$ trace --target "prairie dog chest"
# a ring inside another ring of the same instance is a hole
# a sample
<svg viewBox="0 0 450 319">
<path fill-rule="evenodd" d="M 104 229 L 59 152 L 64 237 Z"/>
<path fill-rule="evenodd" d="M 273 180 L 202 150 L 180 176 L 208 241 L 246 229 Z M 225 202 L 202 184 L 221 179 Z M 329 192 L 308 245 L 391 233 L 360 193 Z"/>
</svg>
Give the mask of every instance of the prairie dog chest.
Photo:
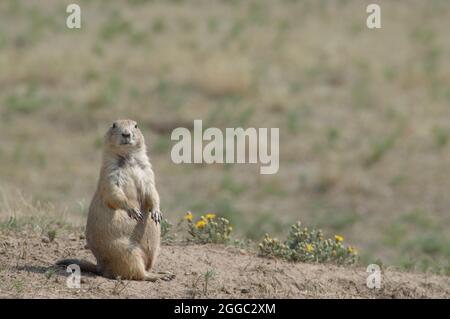
<svg viewBox="0 0 450 319">
<path fill-rule="evenodd" d="M 153 175 L 149 164 L 132 158 L 127 159 L 119 158 L 118 163 L 117 169 L 113 175 L 113 179 L 114 178 L 117 185 L 124 191 L 127 196 L 135 198 L 143 198 L 148 191 L 149 184 L 153 182 L 152 178 Z"/>
</svg>

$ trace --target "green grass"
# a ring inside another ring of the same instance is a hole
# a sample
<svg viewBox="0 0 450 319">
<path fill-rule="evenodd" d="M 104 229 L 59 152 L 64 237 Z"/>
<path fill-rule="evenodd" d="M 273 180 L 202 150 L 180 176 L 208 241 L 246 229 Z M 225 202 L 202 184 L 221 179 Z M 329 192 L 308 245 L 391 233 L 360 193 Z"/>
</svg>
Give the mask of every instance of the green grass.
<svg viewBox="0 0 450 319">
<path fill-rule="evenodd" d="M 23 281 L 19 279 L 17 279 L 13 281 L 13 287 L 16 293 L 19 294 L 23 293 L 24 291 L 25 285 Z"/>
<path fill-rule="evenodd" d="M 286 123 L 288 131 L 290 134 L 295 135 L 300 131 L 300 116 L 297 110 L 291 110 L 286 113 Z"/>
<path fill-rule="evenodd" d="M 155 153 L 160 153 L 165 154 L 171 150 L 172 144 L 170 137 L 166 136 L 158 136 L 156 141 L 153 146 L 152 149 Z"/>
<path fill-rule="evenodd" d="M 402 243 L 403 243 L 405 235 L 406 235 L 407 231 L 406 227 L 404 225 L 396 223 L 392 223 L 386 227 L 383 234 L 383 243 L 388 246 L 391 247 L 397 247 Z"/>
<path fill-rule="evenodd" d="M 12 112 L 27 113 L 31 113 L 36 112 L 50 105 L 50 99 L 39 95 L 37 87 L 31 84 L 24 93 L 11 93 L 5 98 L 4 103 L 8 110 Z"/>
<path fill-rule="evenodd" d="M 213 205 L 209 211 L 212 212 L 229 220 L 232 225 L 238 225 L 242 224 L 243 220 L 243 213 L 236 207 L 232 198 L 223 196 L 216 199 Z"/>
<path fill-rule="evenodd" d="M 19 228 L 20 226 L 16 216 L 10 216 L 7 220 L 0 222 L 0 229 L 14 230 Z"/>
<path fill-rule="evenodd" d="M 47 235 L 48 237 L 50 242 L 53 242 L 55 239 L 57 234 L 57 230 L 55 229 L 50 229 L 47 231 Z"/>
<path fill-rule="evenodd" d="M 348 212 L 344 211 L 345 212 L 337 212 L 321 217 L 318 223 L 318 227 L 328 228 L 333 230 L 337 232 L 345 230 L 351 227 L 356 223 L 361 220 L 362 217 L 356 212 L 352 211 Z"/>
<path fill-rule="evenodd" d="M 232 175 L 229 174 L 225 174 L 222 179 L 221 184 L 221 188 L 226 192 L 234 196 L 238 196 L 245 192 L 247 187 L 244 185 L 239 183 L 234 179 Z"/>
<path fill-rule="evenodd" d="M 441 255 L 446 256 L 450 259 L 450 241 L 435 234 L 431 233 L 425 233 L 427 234 L 422 234 L 411 240 L 405 244 L 408 249 L 431 256 Z"/>
<path fill-rule="evenodd" d="M 263 184 L 261 188 L 261 192 L 262 196 L 268 195 L 270 196 L 279 197 L 283 197 L 287 196 L 288 192 L 287 191 L 283 189 L 282 185 L 280 183 L 276 183 L 272 182 L 271 183 L 267 183 Z"/>
<path fill-rule="evenodd" d="M 114 11 L 110 16 L 103 24 L 100 29 L 99 37 L 106 42 L 113 40 L 119 36 L 124 34 L 128 34 L 132 33 L 133 28 L 131 23 L 124 18 L 118 11 Z"/>
<path fill-rule="evenodd" d="M 251 222 L 247 222 L 245 225 L 245 237 L 246 237 L 252 240 L 258 240 L 262 238 L 265 233 L 280 233 L 286 228 L 284 223 L 280 221 L 280 219 L 272 212 L 261 212 L 263 213 L 258 213 L 256 218 Z"/>
<path fill-rule="evenodd" d="M 398 221 L 400 223 L 407 223 L 412 226 L 422 230 L 432 229 L 436 229 L 437 224 L 436 223 L 426 212 L 422 210 L 417 209 L 412 211 L 401 216 Z"/>
<path fill-rule="evenodd" d="M 154 21 L 153 20 L 152 27 L 152 31 L 155 33 L 161 33 L 165 31 L 166 29 L 166 25 L 163 18 L 159 18 Z"/>
<path fill-rule="evenodd" d="M 444 147 L 448 144 L 450 137 L 450 130 L 446 128 L 440 127 L 434 127 L 432 131 L 433 133 L 434 143 L 438 149 L 440 149 Z"/>
<path fill-rule="evenodd" d="M 57 272 L 55 268 L 50 268 L 48 269 L 47 269 L 45 273 L 45 278 L 46 276 L 47 280 L 50 280 Z"/>
<path fill-rule="evenodd" d="M 373 143 L 372 143 L 370 152 L 367 155 L 364 160 L 364 164 L 368 167 L 372 166 L 378 162 L 393 148 L 398 137 L 398 133 L 395 132 Z"/>
<path fill-rule="evenodd" d="M 79 231 L 81 227 L 75 226 L 71 223 L 67 222 L 64 217 L 55 217 L 50 214 L 45 214 L 45 211 L 40 211 L 33 207 L 27 209 L 34 212 L 35 216 L 18 216 L 14 215 L 4 218 L 0 219 L 0 230 L 21 231 L 31 228 L 32 229 L 48 236 L 50 240 L 54 240 L 56 237 L 58 229 L 62 230 Z M 49 206 L 47 209 L 52 210 Z"/>
</svg>

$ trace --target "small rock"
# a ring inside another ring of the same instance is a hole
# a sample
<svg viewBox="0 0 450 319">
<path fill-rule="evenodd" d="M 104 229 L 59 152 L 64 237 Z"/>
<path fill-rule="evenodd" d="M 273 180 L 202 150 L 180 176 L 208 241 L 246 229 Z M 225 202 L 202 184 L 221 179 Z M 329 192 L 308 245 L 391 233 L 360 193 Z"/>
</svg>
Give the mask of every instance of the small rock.
<svg viewBox="0 0 450 319">
<path fill-rule="evenodd" d="M 231 292 L 228 288 L 224 287 L 222 287 L 222 291 L 227 294 L 231 294 Z"/>
<path fill-rule="evenodd" d="M 241 293 L 249 293 L 250 292 L 250 288 L 242 288 L 241 291 Z"/>
<path fill-rule="evenodd" d="M 43 243 L 50 243 L 50 239 L 46 237 L 44 237 L 41 239 Z"/>
</svg>

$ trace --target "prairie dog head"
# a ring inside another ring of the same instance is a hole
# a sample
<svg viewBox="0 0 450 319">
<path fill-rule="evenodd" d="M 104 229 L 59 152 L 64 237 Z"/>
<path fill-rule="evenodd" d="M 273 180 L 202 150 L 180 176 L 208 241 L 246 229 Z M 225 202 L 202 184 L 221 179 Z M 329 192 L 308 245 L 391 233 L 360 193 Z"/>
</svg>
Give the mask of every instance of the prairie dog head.
<svg viewBox="0 0 450 319">
<path fill-rule="evenodd" d="M 125 155 L 131 153 L 136 152 L 140 150 L 145 150 L 145 145 L 144 138 L 136 122 L 132 120 L 117 120 L 112 124 L 105 137 L 105 144 L 107 149 L 121 155 Z"/>
</svg>

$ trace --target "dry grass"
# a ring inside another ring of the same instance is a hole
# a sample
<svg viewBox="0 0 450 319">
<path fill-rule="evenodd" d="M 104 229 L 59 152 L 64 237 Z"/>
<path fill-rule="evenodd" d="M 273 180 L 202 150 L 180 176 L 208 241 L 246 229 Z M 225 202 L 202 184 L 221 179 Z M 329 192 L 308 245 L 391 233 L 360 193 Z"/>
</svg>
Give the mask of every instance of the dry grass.
<svg viewBox="0 0 450 319">
<path fill-rule="evenodd" d="M 450 4 L 446 1 L 381 1 L 383 25 L 382 30 L 370 31 L 364 27 L 366 1 L 238 1 L 199 1 L 194 5 L 187 1 L 79 1 L 83 14 L 83 28 L 71 31 L 65 28 L 65 6 L 59 1 L 23 1 L 9 0 L 0 2 L 0 188 L 4 194 L 0 209 L 0 218 L 5 221 L 19 210 L 7 207 L 21 206 L 18 190 L 33 204 L 20 214 L 36 215 L 36 202 L 54 206 L 53 210 L 82 226 L 100 167 L 100 139 L 112 120 L 125 117 L 140 120 L 149 145 L 165 212 L 169 219 L 176 220 L 188 210 L 201 213 L 211 211 L 228 217 L 241 235 L 261 239 L 265 231 L 282 235 L 296 219 L 334 233 L 339 231 L 361 251 L 364 263 L 378 260 L 386 264 L 426 271 L 449 272 L 450 180 L 447 173 L 450 160 L 448 109 L 450 101 L 450 46 L 448 39 Z M 160 128 L 169 123 L 189 123 L 194 119 L 203 119 L 208 126 L 229 127 L 241 126 L 280 127 L 280 172 L 274 176 L 261 176 L 254 165 L 214 166 L 190 165 L 176 166 L 170 160 L 170 133 Z"/>
</svg>

